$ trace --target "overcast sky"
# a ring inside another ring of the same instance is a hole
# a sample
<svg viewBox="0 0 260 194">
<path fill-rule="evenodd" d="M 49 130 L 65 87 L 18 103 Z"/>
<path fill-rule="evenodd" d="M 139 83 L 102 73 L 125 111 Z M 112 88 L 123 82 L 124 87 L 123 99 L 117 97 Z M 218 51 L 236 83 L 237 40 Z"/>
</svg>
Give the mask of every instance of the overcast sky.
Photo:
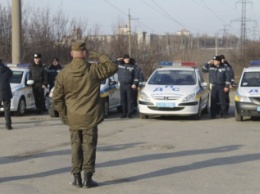
<svg viewBox="0 0 260 194">
<path fill-rule="evenodd" d="M 102 34 L 112 34 L 116 26 L 123 23 L 128 24 L 128 15 L 130 10 L 132 31 L 139 32 L 144 31 L 157 34 L 174 33 L 182 29 L 188 29 L 193 35 L 204 34 L 214 35 L 218 33 L 221 35 L 225 32 L 240 36 L 242 12 L 242 2 L 246 2 L 246 21 L 247 37 L 253 39 L 253 38 L 259 40 L 260 0 L 21 0 L 26 8 L 27 5 L 39 8 L 40 7 L 49 7 L 51 11 L 55 12 L 58 9 L 62 8 L 63 12 L 71 18 L 77 18 L 83 21 L 87 21 L 88 28 L 93 28 L 97 25 L 99 26 Z M 11 0 L 0 0 L 0 1 L 11 2 Z"/>
</svg>

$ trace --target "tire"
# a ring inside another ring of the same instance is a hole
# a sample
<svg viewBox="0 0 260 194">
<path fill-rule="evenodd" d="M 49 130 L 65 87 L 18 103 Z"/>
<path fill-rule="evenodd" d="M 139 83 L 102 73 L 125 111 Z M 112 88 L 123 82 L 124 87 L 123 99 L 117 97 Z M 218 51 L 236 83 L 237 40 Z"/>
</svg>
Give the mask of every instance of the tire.
<svg viewBox="0 0 260 194">
<path fill-rule="evenodd" d="M 102 101 L 102 108 L 104 115 L 105 118 L 108 118 L 109 112 L 109 99 L 108 98 L 104 98 Z"/>
<path fill-rule="evenodd" d="M 140 113 L 140 118 L 143 119 L 148 119 L 149 117 L 150 116 Z"/>
<path fill-rule="evenodd" d="M 235 109 L 235 120 L 238 121 L 243 121 L 243 117 L 239 114 L 236 108 Z"/>
<path fill-rule="evenodd" d="M 17 111 L 15 113 L 16 116 L 23 116 L 25 114 L 26 110 L 26 103 L 24 97 L 20 97 L 22 98 L 19 100 Z"/>
</svg>

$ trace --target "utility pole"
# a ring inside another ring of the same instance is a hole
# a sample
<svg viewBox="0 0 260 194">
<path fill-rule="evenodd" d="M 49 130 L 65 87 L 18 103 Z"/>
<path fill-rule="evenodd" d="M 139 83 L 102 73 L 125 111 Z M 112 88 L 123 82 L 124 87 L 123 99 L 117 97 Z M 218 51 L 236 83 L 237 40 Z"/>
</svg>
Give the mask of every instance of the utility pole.
<svg viewBox="0 0 260 194">
<path fill-rule="evenodd" d="M 130 10 L 129 8 L 128 22 L 128 52 L 131 58 L 131 19 Z"/>
<path fill-rule="evenodd" d="M 21 0 L 12 0 L 12 63 L 17 64 L 21 63 Z"/>
</svg>

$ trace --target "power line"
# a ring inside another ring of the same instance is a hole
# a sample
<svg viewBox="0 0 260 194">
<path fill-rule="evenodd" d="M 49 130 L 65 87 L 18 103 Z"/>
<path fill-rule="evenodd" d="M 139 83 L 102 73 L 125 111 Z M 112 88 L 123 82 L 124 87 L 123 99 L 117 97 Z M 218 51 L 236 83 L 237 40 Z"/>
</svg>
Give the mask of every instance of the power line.
<svg viewBox="0 0 260 194">
<path fill-rule="evenodd" d="M 159 3 L 158 5 L 154 0 L 151 0 L 159 9 L 163 11 L 163 13 L 164 13 L 172 20 L 179 25 L 184 28 L 187 28 L 185 26 L 175 19 L 169 14 L 160 6 L 159 7 Z"/>
</svg>

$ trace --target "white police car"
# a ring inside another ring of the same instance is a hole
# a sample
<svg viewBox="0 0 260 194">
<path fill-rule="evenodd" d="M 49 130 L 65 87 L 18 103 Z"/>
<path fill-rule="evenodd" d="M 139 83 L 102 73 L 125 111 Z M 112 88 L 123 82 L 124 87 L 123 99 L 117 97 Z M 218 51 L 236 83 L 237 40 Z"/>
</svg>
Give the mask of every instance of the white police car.
<svg viewBox="0 0 260 194">
<path fill-rule="evenodd" d="M 109 115 L 110 108 L 111 109 L 112 109 L 116 108 L 118 112 L 121 112 L 121 105 L 120 94 L 118 78 L 118 74 L 117 73 L 112 76 L 108 78 L 101 81 L 100 90 L 101 99 L 104 115 L 106 119 Z M 49 105 L 50 105 L 48 110 L 50 117 L 58 117 L 59 115 L 57 111 L 55 109 L 53 105 L 53 101 L 52 99 L 54 88 L 51 89 L 49 96 Z"/>
<path fill-rule="evenodd" d="M 32 86 L 34 82 L 33 80 L 29 80 L 29 64 L 7 64 L 8 67 L 12 70 L 13 74 L 11 81 L 11 88 L 13 96 L 11 100 L 11 112 L 16 112 L 14 113 L 18 116 L 23 116 L 27 109 L 35 109 L 35 103 L 34 96 L 32 90 Z M 2 112 L 4 111 L 2 106 L 1 105 L 0 110 Z M 48 92 L 46 88 L 45 94 L 48 95 Z"/>
<path fill-rule="evenodd" d="M 138 102 L 139 113 L 141 118 L 147 118 L 150 116 L 194 116 L 195 119 L 200 119 L 202 112 L 207 112 L 209 100 L 209 95 L 208 84 L 204 80 L 201 71 L 194 66 L 197 65 L 193 62 L 165 62 L 160 62 L 161 68 L 156 69 L 149 78 L 140 92 Z"/>
<path fill-rule="evenodd" d="M 260 117 L 260 61 L 252 61 L 250 62 L 251 66 L 243 69 L 237 89 L 235 99 L 235 120 L 238 121 L 243 121 L 243 117 L 247 116 L 256 117 Z"/>
</svg>

